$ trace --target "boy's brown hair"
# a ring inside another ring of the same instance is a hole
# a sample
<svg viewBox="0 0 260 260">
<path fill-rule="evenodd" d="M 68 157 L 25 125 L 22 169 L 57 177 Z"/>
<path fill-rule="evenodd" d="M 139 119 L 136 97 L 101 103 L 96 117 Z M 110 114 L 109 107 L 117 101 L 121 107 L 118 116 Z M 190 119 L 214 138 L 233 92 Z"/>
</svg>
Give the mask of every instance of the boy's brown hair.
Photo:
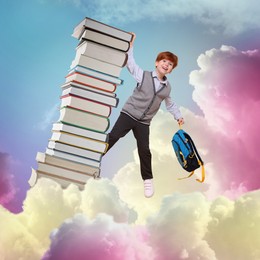
<svg viewBox="0 0 260 260">
<path fill-rule="evenodd" d="M 164 59 L 170 60 L 173 64 L 173 70 L 178 64 L 178 57 L 174 54 L 168 51 L 164 51 L 166 52 L 162 52 L 157 55 L 156 62 L 158 62 Z"/>
</svg>

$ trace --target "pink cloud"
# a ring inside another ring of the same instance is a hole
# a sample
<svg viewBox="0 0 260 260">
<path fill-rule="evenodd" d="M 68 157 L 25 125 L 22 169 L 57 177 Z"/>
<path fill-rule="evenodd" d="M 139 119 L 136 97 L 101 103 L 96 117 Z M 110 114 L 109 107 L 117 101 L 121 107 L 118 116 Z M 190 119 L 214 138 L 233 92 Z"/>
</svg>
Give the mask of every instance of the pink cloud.
<svg viewBox="0 0 260 260">
<path fill-rule="evenodd" d="M 139 232 L 137 228 L 133 228 L 127 224 L 116 223 L 111 216 L 105 214 L 101 214 L 91 221 L 82 214 L 77 214 L 72 219 L 65 221 L 58 231 L 54 232 L 51 237 L 52 243 L 50 248 L 43 258 L 43 260 L 57 260 L 76 259 L 81 260 L 85 259 L 106 260 L 133 260 L 131 259 L 140 260 L 150 260 L 154 259 L 152 248 L 147 245 L 144 241 L 145 237 L 145 232 L 143 231 Z"/>
<path fill-rule="evenodd" d="M 0 152 L 0 204 L 5 206 L 5 205 L 13 199 L 16 192 L 16 191 L 13 184 L 13 175 L 11 174 L 10 165 L 10 158 L 8 154 Z"/>
<path fill-rule="evenodd" d="M 236 187 L 242 191 L 259 189 L 260 185 L 259 173 L 260 165 L 260 161 L 258 153 L 260 145 L 260 139 L 258 135 L 260 128 L 259 112 L 260 110 L 260 54 L 259 50 L 247 51 L 241 51 L 229 46 L 223 46 L 219 49 L 212 49 L 199 56 L 198 63 L 200 70 L 193 71 L 190 75 L 190 82 L 194 87 L 193 97 L 204 113 L 206 121 L 213 131 L 210 135 L 212 139 L 208 144 L 208 151 L 207 160 L 213 163 L 216 176 L 224 190 L 233 190 L 235 194 Z"/>
</svg>

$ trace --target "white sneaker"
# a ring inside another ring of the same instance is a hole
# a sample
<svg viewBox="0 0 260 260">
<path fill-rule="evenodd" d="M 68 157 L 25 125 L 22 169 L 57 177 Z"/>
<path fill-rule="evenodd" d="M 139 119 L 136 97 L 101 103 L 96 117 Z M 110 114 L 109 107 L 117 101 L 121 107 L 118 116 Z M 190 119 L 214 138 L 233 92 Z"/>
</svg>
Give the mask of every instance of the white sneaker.
<svg viewBox="0 0 260 260">
<path fill-rule="evenodd" d="M 144 193 L 145 197 L 149 198 L 153 196 L 154 192 L 153 183 L 153 179 L 147 179 L 145 180 L 144 181 Z"/>
</svg>

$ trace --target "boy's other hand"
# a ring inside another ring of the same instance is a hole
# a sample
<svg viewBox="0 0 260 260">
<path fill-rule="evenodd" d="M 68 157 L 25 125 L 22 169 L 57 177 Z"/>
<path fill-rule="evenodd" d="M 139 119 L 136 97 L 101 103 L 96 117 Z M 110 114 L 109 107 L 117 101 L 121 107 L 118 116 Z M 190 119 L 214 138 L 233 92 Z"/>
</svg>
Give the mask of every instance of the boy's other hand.
<svg viewBox="0 0 260 260">
<path fill-rule="evenodd" d="M 177 121 L 179 125 L 183 125 L 184 123 L 184 119 L 182 118 L 178 119 Z"/>
</svg>

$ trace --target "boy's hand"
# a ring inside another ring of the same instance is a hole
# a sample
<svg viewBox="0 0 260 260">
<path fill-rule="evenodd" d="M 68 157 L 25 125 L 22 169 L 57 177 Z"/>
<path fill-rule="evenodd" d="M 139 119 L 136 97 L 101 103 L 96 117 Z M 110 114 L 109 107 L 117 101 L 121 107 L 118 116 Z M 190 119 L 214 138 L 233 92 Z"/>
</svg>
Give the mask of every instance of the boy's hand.
<svg viewBox="0 0 260 260">
<path fill-rule="evenodd" d="M 182 118 L 178 119 L 177 121 L 179 125 L 183 125 L 184 123 L 184 119 Z"/>
<path fill-rule="evenodd" d="M 134 43 L 136 36 L 136 34 L 132 32 L 130 32 L 133 36 L 131 42 L 130 43 L 130 47 L 132 47 Z"/>
</svg>

